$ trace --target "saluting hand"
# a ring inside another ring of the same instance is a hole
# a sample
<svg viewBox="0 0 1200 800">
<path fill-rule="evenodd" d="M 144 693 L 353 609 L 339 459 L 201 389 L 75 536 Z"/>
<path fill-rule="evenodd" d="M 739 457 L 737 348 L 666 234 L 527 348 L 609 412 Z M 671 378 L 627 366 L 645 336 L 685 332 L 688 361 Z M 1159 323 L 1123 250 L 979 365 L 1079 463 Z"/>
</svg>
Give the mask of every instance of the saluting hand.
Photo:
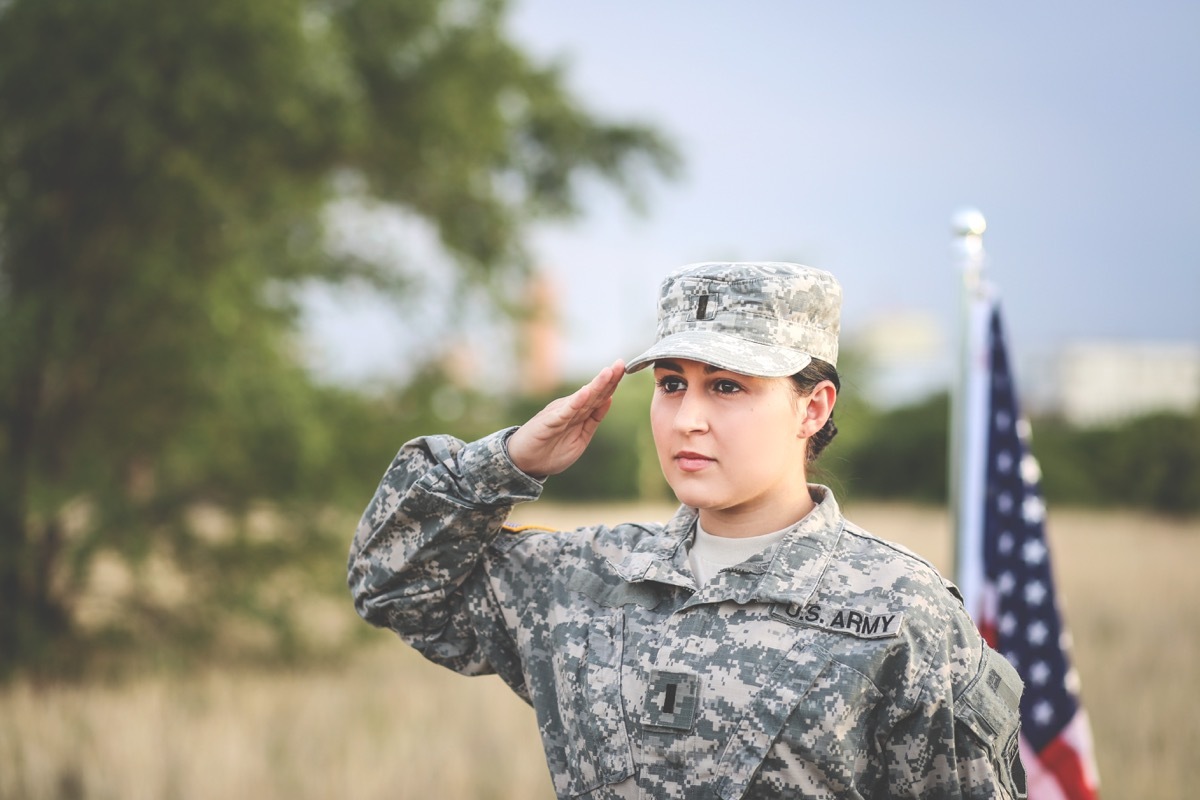
<svg viewBox="0 0 1200 800">
<path fill-rule="evenodd" d="M 528 474 L 541 477 L 560 473 L 573 464 L 584 452 L 591 440 L 597 427 L 611 406 L 613 394 L 624 374 L 624 362 L 619 360 L 598 373 L 590 382 L 569 396 L 554 400 L 516 431 L 508 440 L 508 453 L 515 466 Z"/>
</svg>

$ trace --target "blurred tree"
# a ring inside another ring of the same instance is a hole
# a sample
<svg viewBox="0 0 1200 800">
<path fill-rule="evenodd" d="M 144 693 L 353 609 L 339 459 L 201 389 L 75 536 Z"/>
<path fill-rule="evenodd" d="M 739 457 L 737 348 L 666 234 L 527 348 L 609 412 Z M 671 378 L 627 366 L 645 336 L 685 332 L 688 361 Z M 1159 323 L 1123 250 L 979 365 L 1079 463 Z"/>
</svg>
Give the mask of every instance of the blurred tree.
<svg viewBox="0 0 1200 800">
<path fill-rule="evenodd" d="M 1189 414 L 1174 412 L 1158 412 L 1112 424 L 1079 429 L 1071 428 L 1056 420 L 1034 420 L 1035 450 L 1041 464 L 1046 495 L 1051 502 L 1096 507 L 1134 506 L 1162 513 L 1185 515 L 1200 512 L 1200 409 Z"/>
<path fill-rule="evenodd" d="M 839 477 L 849 489 L 848 495 L 934 504 L 945 502 L 947 494 L 947 462 L 949 397 L 943 391 L 916 403 L 880 412 L 872 418 L 864 414 L 864 429 L 845 449 Z"/>
<path fill-rule="evenodd" d="M 575 213 L 580 179 L 592 174 L 619 187 L 636 204 L 643 176 L 675 168 L 673 150 L 649 127 L 599 121 L 567 93 L 558 69 L 535 65 L 505 36 L 501 0 L 185 0 L 167 4 L 144 0 L 0 0 L 0 675 L 14 666 L 60 663 L 80 652 L 78 592 L 101 555 L 115 555 L 132 570 L 132 585 L 106 627 L 116 636 L 151 630 L 211 640 L 232 610 L 258 618 L 288 641 L 288 604 L 269 596 L 267 575 L 321 544 L 315 510 L 328 505 L 339 482 L 327 473 L 340 447 L 329 421 L 371 417 L 370 400 L 315 386 L 295 353 L 296 287 L 303 282 L 361 280 L 402 295 L 404 283 L 384 265 L 325 248 L 322 211 L 341 193 L 402 208 L 433 225 L 465 284 L 491 287 L 494 302 L 503 302 L 505 279 L 526 269 L 523 234 L 531 220 Z M 283 520 L 265 534 L 252 512 L 262 498 L 272 499 Z M 162 588 L 162 558 L 180 567 L 179 586 Z M 225 516 L 219 529 L 197 523 L 198 511 L 216 508 Z"/>
<path fill-rule="evenodd" d="M 1178 515 L 1200 513 L 1200 409 L 1189 415 L 1167 412 L 1148 414 L 1129 423 L 1112 438 L 1112 463 L 1124 465 L 1124 473 L 1111 478 L 1104 487 L 1106 499 L 1115 504 L 1131 499 L 1140 506 Z"/>
<path fill-rule="evenodd" d="M 871 366 L 865 354 L 851 345 L 844 344 L 839 351 L 837 368 L 841 387 L 836 402 L 834 418 L 838 433 L 828 447 L 809 468 L 809 480 L 830 486 L 840 500 L 847 501 L 856 495 L 853 481 L 854 465 L 852 458 L 863 449 L 865 443 L 875 432 L 879 412 L 871 406 L 865 395 L 864 389 L 869 383 Z"/>
</svg>

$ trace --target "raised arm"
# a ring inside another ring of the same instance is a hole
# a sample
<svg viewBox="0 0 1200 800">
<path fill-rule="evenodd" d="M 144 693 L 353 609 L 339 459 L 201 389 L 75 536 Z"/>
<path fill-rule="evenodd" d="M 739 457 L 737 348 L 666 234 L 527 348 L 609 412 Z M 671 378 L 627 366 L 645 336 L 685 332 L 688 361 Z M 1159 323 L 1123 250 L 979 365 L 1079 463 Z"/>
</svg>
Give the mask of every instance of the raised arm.
<svg viewBox="0 0 1200 800">
<path fill-rule="evenodd" d="M 510 661 L 513 655 L 496 649 L 504 638 L 491 629 L 503 624 L 482 568 L 487 546 L 499 533 L 513 504 L 538 498 L 542 486 L 537 478 L 562 471 L 582 454 L 609 406 L 623 369 L 618 361 L 570 396 L 554 401 L 519 429 L 508 429 L 468 444 L 448 436 L 421 437 L 406 444 L 389 467 L 359 523 L 349 555 L 348 582 L 359 614 L 372 624 L 392 629 L 431 660 L 468 675 L 501 670 L 507 679 L 514 677 L 497 660 Z M 481 642 L 482 628 L 490 629 Z"/>
</svg>

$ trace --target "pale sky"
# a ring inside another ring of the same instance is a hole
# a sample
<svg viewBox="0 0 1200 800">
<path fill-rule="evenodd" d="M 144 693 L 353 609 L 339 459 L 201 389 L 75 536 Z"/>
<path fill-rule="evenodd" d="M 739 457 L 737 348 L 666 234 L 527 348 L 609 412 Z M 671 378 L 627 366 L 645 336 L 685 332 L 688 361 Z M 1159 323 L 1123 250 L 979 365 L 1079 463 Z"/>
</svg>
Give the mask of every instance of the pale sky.
<svg viewBox="0 0 1200 800">
<path fill-rule="evenodd" d="M 977 207 L 987 218 L 988 273 L 1003 295 L 1012 348 L 1021 356 L 1042 355 L 1069 341 L 1111 338 L 1200 343 L 1200 258 L 1195 241 L 1200 214 L 1200 4 L 1184 2 L 841 3 L 764 0 L 751 3 L 611 0 L 513 0 L 511 31 L 538 59 L 562 61 L 569 85 L 587 106 L 608 118 L 654 123 L 676 142 L 686 163 L 680 181 L 650 185 L 647 215 L 638 218 L 604 187 L 590 189 L 583 220 L 537 231 L 533 252 L 561 286 L 565 319 L 564 372 L 580 375 L 645 347 L 653 333 L 655 286 L 668 271 L 687 262 L 728 258 L 801 261 L 834 272 L 845 286 L 844 329 L 850 335 L 889 315 L 927 319 L 947 344 L 956 333 L 959 285 L 949 220 L 962 207 Z M 345 303 L 321 308 L 312 327 L 330 361 L 348 378 L 386 369 L 400 357 L 382 322 Z"/>
</svg>

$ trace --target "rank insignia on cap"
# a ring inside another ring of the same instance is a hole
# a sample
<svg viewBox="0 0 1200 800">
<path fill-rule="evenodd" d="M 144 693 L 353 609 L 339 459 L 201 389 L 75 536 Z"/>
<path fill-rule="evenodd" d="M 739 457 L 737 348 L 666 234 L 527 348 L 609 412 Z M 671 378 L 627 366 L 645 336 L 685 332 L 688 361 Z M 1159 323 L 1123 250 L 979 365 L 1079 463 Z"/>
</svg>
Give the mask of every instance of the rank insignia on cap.
<svg viewBox="0 0 1200 800">
<path fill-rule="evenodd" d="M 695 300 L 693 319 L 699 321 L 708 321 L 714 319 L 719 306 L 719 296 L 714 292 L 710 291 L 706 286 L 697 290 L 696 294 L 693 296 Z"/>
</svg>

